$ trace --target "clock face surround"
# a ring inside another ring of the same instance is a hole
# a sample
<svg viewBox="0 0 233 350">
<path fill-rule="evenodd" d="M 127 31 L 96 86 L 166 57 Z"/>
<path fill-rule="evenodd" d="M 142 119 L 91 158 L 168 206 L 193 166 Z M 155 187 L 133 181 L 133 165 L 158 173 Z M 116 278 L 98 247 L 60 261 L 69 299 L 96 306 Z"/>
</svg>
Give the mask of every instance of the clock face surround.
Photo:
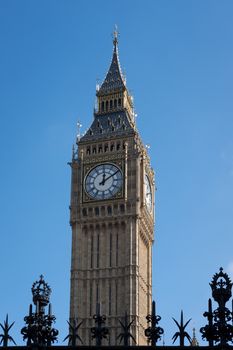
<svg viewBox="0 0 233 350">
<path fill-rule="evenodd" d="M 152 192 L 150 183 L 148 175 L 145 175 L 145 202 L 147 207 L 151 212 L 152 208 Z"/>
<path fill-rule="evenodd" d="M 84 182 L 84 188 L 89 197 L 96 200 L 104 200 L 109 199 L 116 195 L 121 189 L 123 184 L 123 175 L 121 169 L 117 165 L 110 163 L 103 163 L 99 164 L 91 169 L 86 176 Z"/>
</svg>

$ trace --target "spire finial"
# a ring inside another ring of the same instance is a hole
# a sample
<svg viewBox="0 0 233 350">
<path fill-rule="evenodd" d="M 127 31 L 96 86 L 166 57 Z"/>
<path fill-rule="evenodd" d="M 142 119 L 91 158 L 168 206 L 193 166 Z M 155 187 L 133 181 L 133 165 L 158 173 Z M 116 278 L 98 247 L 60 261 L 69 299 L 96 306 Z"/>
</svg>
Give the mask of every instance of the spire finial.
<svg viewBox="0 0 233 350">
<path fill-rule="evenodd" d="M 115 23 L 115 26 L 113 34 L 113 43 L 115 47 L 116 47 L 116 46 L 118 43 L 118 39 L 119 33 L 117 25 Z"/>
<path fill-rule="evenodd" d="M 82 125 L 80 121 L 78 121 L 77 124 L 77 139 L 79 142 L 81 135 L 81 129 Z"/>
</svg>

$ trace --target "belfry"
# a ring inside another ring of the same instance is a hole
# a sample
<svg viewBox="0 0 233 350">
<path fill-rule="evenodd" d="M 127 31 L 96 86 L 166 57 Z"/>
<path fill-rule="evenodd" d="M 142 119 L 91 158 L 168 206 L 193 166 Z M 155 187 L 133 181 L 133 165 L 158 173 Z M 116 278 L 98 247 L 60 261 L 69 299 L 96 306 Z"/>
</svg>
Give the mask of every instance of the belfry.
<svg viewBox="0 0 233 350">
<path fill-rule="evenodd" d="M 103 82 L 96 90 L 97 104 L 92 123 L 85 135 L 77 138 L 77 144 L 74 149 L 71 165 L 72 173 L 71 188 L 70 221 L 72 232 L 71 291 L 70 308 L 70 320 L 82 321 L 80 334 L 84 345 L 92 345 L 91 332 L 93 325 L 93 316 L 96 312 L 96 305 L 100 305 L 101 313 L 106 315 L 106 324 L 109 329 L 109 338 L 102 344 L 119 345 L 120 322 L 127 314 L 128 322 L 132 322 L 131 331 L 137 345 L 148 344 L 145 335 L 146 321 L 145 316 L 151 312 L 152 292 L 152 249 L 154 221 L 154 192 L 155 188 L 154 175 L 146 148 L 136 127 L 133 100 L 127 88 L 125 79 L 121 71 L 118 52 L 118 34 L 115 30 L 114 35 L 112 60 L 106 76 Z"/>
</svg>

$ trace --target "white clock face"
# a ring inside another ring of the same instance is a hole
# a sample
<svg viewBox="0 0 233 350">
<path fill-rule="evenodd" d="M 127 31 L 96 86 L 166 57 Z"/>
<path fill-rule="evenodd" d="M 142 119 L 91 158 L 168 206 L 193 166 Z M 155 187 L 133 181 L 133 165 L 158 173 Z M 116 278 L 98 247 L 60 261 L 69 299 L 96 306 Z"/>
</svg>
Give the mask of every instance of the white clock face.
<svg viewBox="0 0 233 350">
<path fill-rule="evenodd" d="M 149 179 L 147 175 L 145 175 L 145 200 L 147 207 L 151 212 L 152 209 L 152 194 L 151 187 Z"/>
<path fill-rule="evenodd" d="M 97 200 L 102 200 L 112 198 L 122 187 L 123 182 L 123 178 L 121 169 L 117 166 L 113 164 L 108 163 L 104 163 L 96 166 L 90 170 L 85 179 L 84 187 L 85 185 L 85 190 L 90 197 Z"/>
</svg>

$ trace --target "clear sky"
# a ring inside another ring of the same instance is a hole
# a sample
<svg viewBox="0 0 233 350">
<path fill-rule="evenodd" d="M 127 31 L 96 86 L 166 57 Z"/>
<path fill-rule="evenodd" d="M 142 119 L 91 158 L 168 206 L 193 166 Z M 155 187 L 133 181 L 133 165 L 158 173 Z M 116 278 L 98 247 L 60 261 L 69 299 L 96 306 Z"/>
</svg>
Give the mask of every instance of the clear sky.
<svg viewBox="0 0 233 350">
<path fill-rule="evenodd" d="M 53 290 L 52 296 L 53 310 L 57 317 L 56 327 L 60 330 L 59 344 L 63 340 L 67 332 L 66 320 L 69 313 L 69 289 L 71 234 L 69 222 L 70 170 L 67 164 L 71 158 L 71 151 L 77 132 L 76 124 L 79 119 L 83 123 L 83 132 L 91 123 L 95 98 L 96 78 L 102 81 L 109 66 L 112 53 L 112 42 L 111 33 L 116 23 L 120 32 L 119 46 L 121 66 L 126 73 L 128 86 L 134 96 L 136 110 L 138 114 L 137 123 L 144 142 L 151 145 L 150 153 L 152 165 L 156 173 L 156 211 L 155 240 L 153 252 L 153 296 L 156 300 L 158 312 L 162 317 L 161 324 L 165 329 L 165 343 L 170 345 L 172 334 L 177 331 L 171 317 L 180 318 L 180 310 L 184 310 L 185 318 L 192 318 L 188 331 L 194 326 L 198 329 L 207 322 L 201 315 L 206 309 L 210 290 L 209 283 L 214 273 L 222 266 L 233 276 L 233 47 L 233 2 L 229 0 L 149 0 L 145 1 L 125 0 L 74 1 L 70 0 L 0 0 L 0 182 L 1 244 L 0 264 L 1 268 L 0 323 L 8 311 L 10 320 L 17 320 L 12 332 L 17 344 L 23 344 L 19 333 L 31 299 L 31 284 L 43 273 Z"/>
</svg>

